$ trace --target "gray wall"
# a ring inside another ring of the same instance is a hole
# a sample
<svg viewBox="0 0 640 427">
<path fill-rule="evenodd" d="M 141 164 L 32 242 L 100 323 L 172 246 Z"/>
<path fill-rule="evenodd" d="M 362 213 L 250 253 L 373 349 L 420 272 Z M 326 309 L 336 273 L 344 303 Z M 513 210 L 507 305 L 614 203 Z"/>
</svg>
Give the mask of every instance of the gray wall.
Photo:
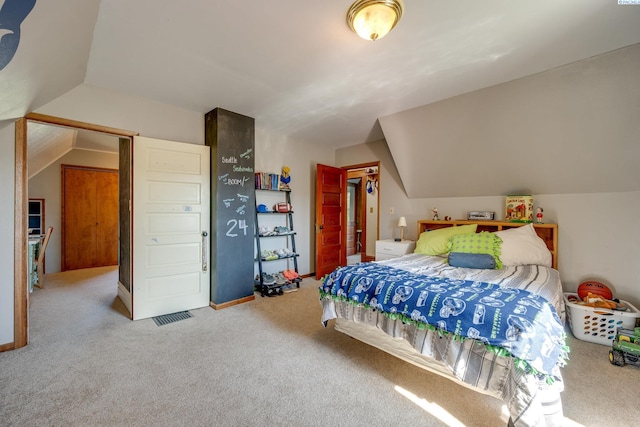
<svg viewBox="0 0 640 427">
<path fill-rule="evenodd" d="M 14 173 L 15 145 L 14 140 L 15 128 L 12 124 L 0 129 L 0 200 L 6 201 L 0 205 L 0 245 L 0 344 L 13 342 L 14 314 L 14 238 Z"/>
<path fill-rule="evenodd" d="M 574 291 L 580 282 L 587 279 L 598 279 L 611 286 L 617 296 L 640 307 L 640 223 L 636 220 L 640 207 L 640 170 L 637 166 L 640 155 L 640 85 L 637 81 L 640 68 L 640 44 L 629 47 L 538 74 L 381 118 L 386 140 L 344 148 L 335 152 L 338 165 L 377 160 L 381 160 L 381 238 L 392 238 L 398 217 L 405 216 L 410 224 L 432 217 L 431 208 L 438 207 L 440 217 L 465 218 L 468 210 L 491 210 L 501 218 L 504 214 L 504 196 L 511 194 L 533 194 L 535 206 L 544 207 L 545 221 L 559 223 L 559 268 L 565 291 Z M 408 230 L 411 239 L 417 239 L 417 225 L 409 225 Z M 395 215 L 388 213 L 394 207 Z"/>
<path fill-rule="evenodd" d="M 431 208 L 438 207 L 440 217 L 464 218 L 469 210 L 494 210 L 500 219 L 504 215 L 504 196 L 511 194 L 533 194 L 535 207 L 544 207 L 545 221 L 559 224 L 559 267 L 565 291 L 574 291 L 579 283 L 587 279 L 597 279 L 611 286 L 616 296 L 640 307 L 640 223 L 635 220 L 640 210 L 640 170 L 637 166 L 640 155 L 640 85 L 637 80 L 640 63 L 640 44 L 549 71 L 382 118 L 381 122 L 386 140 L 341 149 L 336 152 L 336 163 L 340 165 L 377 160 L 381 160 L 381 238 L 392 238 L 398 217 L 405 216 L 410 224 L 432 217 Z M 410 238 L 417 239 L 417 224 L 408 228 Z"/>
<path fill-rule="evenodd" d="M 559 269 L 565 291 L 573 292 L 579 283 L 587 279 L 596 279 L 610 285 L 616 296 L 630 302 L 640 309 L 640 244 L 640 223 L 634 219 L 640 211 L 640 191 L 623 192 L 572 194 L 534 194 L 534 205 L 544 207 L 545 221 L 559 224 Z M 400 183 L 394 165 L 383 140 L 336 150 L 336 165 L 352 164 L 358 158 L 363 162 L 381 160 L 380 189 L 380 239 L 392 238 L 397 231 L 397 224 L 399 216 L 405 216 L 408 224 L 406 238 L 417 240 L 417 221 L 432 218 L 431 208 L 437 207 L 441 218 L 448 215 L 455 219 L 465 219 L 467 210 L 494 210 L 499 217 L 504 216 L 504 196 L 420 198 L 408 198 Z M 389 213 L 390 208 L 395 209 L 393 215 Z"/>
<path fill-rule="evenodd" d="M 640 155 L 640 119 L 640 86 L 638 79 L 640 68 L 640 43 L 631 46 L 541 73 L 381 118 L 380 123 L 408 195 L 413 198 L 435 197 L 487 196 L 529 193 L 540 194 L 562 194 L 640 191 L 640 169 L 636 166 Z"/>
<path fill-rule="evenodd" d="M 260 129 L 257 121 L 256 140 L 255 171 L 260 172 L 281 173 L 282 166 L 289 166 L 291 170 L 291 201 L 294 211 L 293 221 L 296 232 L 296 248 L 300 256 L 298 260 L 299 273 L 304 275 L 315 272 L 315 172 L 317 163 L 329 165 L 334 165 L 334 150 L 314 144 L 283 137 Z M 278 239 L 263 239 L 264 249 L 277 249 L 283 242 Z M 273 268 L 280 269 L 293 268 L 293 263 L 286 267 L 283 261 L 264 264 L 269 268 L 268 272 L 274 272 Z M 269 195 L 262 192 L 260 203 L 271 205 L 280 200 L 269 199 Z M 283 225 L 265 222 L 267 226 Z"/>
</svg>

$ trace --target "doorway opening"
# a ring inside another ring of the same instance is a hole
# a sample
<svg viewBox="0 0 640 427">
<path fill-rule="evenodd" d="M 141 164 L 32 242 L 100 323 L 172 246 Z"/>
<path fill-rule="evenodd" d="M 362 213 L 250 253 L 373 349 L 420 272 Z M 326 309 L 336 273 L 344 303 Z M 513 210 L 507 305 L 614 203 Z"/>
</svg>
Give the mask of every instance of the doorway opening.
<svg viewBox="0 0 640 427">
<path fill-rule="evenodd" d="M 379 235 L 379 221 L 380 161 L 346 166 L 342 168 L 347 170 L 347 219 L 346 224 L 347 264 L 372 261 L 375 259 L 375 243 Z"/>
<path fill-rule="evenodd" d="M 28 231 L 28 208 L 30 172 L 46 169 L 51 163 L 50 158 L 59 159 L 50 150 L 45 157 L 50 164 L 42 163 L 33 165 L 29 168 L 30 137 L 29 126 L 33 124 L 45 133 L 39 140 L 43 145 L 37 149 L 45 149 L 47 138 L 47 130 L 53 131 L 57 129 L 70 129 L 74 132 L 87 132 L 110 136 L 112 141 L 116 141 L 119 170 L 119 212 L 119 249 L 120 255 L 118 261 L 119 277 L 126 285 L 130 286 L 131 243 L 130 238 L 130 216 L 128 200 L 130 186 L 131 168 L 130 156 L 131 140 L 137 133 L 71 120 L 32 113 L 16 122 L 16 134 L 15 143 L 16 151 L 15 193 L 14 216 L 15 220 L 14 241 L 14 307 L 14 339 L 13 348 L 19 348 L 28 344 L 29 328 L 28 322 L 29 296 L 28 253 L 27 249 Z M 47 207 L 54 205 L 55 198 L 49 200 Z M 126 209 L 123 209 L 123 198 L 127 196 Z M 52 221 L 51 214 L 48 214 L 48 221 Z M 36 135 L 31 135 L 35 142 Z"/>
</svg>

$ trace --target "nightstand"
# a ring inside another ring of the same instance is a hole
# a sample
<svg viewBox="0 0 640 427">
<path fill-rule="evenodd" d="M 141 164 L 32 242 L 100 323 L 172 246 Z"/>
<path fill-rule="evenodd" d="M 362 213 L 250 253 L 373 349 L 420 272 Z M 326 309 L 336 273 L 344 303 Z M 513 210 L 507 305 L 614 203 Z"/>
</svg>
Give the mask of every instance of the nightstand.
<svg viewBox="0 0 640 427">
<path fill-rule="evenodd" d="M 396 241 L 389 239 L 384 240 L 376 240 L 376 261 L 384 260 L 399 257 L 406 254 L 412 253 L 415 249 L 415 242 L 410 240 Z"/>
</svg>

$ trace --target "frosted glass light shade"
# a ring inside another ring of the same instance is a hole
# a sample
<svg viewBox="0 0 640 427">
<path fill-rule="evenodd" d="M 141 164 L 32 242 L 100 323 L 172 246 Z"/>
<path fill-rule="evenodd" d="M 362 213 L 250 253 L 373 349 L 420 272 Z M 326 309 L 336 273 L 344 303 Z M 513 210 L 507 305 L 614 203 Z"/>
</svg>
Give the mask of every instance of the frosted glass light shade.
<svg viewBox="0 0 640 427">
<path fill-rule="evenodd" d="M 363 39 L 375 41 L 383 37 L 393 29 L 402 16 L 402 3 L 398 0 L 357 0 L 350 8 L 347 15 L 347 21 L 349 26 Z"/>
</svg>

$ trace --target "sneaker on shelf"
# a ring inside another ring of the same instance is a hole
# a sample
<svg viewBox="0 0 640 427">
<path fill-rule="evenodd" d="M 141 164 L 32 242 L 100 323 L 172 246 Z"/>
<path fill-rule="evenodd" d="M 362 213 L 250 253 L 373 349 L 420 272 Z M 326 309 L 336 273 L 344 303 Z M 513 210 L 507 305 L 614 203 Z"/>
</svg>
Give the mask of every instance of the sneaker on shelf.
<svg viewBox="0 0 640 427">
<path fill-rule="evenodd" d="M 272 276 L 274 275 L 267 273 L 262 273 L 262 283 L 266 285 L 272 285 L 276 283 L 276 281 L 275 277 Z"/>
<path fill-rule="evenodd" d="M 283 292 L 285 293 L 289 293 L 293 292 L 298 291 L 299 288 L 297 286 L 290 283 L 288 283 L 282 287 Z"/>
<path fill-rule="evenodd" d="M 293 270 L 285 270 L 283 273 L 284 277 L 288 280 L 290 280 L 290 281 L 295 279 L 299 277 L 298 273 Z"/>
<path fill-rule="evenodd" d="M 282 253 L 285 255 L 282 257 L 290 257 L 294 256 L 294 252 L 287 248 L 283 248 L 282 251 Z"/>
<path fill-rule="evenodd" d="M 289 234 L 290 232 L 289 228 L 284 226 L 277 226 L 276 228 L 275 226 L 274 232 L 277 234 Z"/>
<path fill-rule="evenodd" d="M 270 250 L 262 250 L 261 253 L 261 258 L 264 260 L 274 260 L 279 258 L 279 257 L 274 251 Z"/>
<path fill-rule="evenodd" d="M 259 226 L 259 235 L 261 236 L 265 236 L 269 235 L 270 231 L 268 227 L 264 226 Z"/>
<path fill-rule="evenodd" d="M 287 279 L 286 279 L 282 273 L 279 272 L 274 274 L 275 279 L 275 283 L 279 285 L 284 285 L 288 283 Z"/>
<path fill-rule="evenodd" d="M 267 273 L 263 273 L 263 284 L 267 285 L 271 285 L 276 283 L 276 281 L 273 275 Z"/>
</svg>

